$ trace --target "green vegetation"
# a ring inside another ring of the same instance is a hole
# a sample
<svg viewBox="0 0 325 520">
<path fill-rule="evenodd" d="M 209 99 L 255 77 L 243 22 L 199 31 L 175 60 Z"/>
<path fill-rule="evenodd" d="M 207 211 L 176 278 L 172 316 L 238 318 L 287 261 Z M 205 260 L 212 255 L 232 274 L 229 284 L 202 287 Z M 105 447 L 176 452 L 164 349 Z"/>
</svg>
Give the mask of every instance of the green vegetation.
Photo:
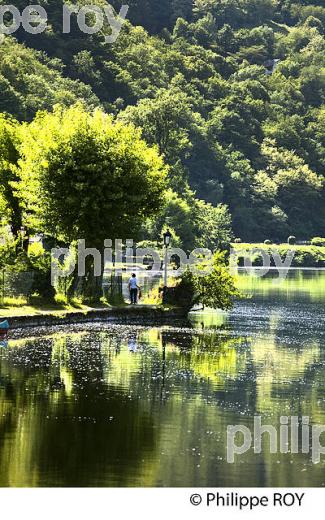
<svg viewBox="0 0 325 520">
<path fill-rule="evenodd" d="M 325 149 L 324 144 L 324 39 L 325 9 L 321 0 L 189 0 L 169 0 L 159 1 L 130 0 L 129 22 L 125 24 L 117 41 L 112 45 L 104 44 L 104 32 L 88 36 L 80 32 L 72 16 L 72 34 L 62 34 L 62 2 L 41 2 L 48 10 L 50 29 L 36 37 L 24 32 L 18 33 L 18 42 L 8 37 L 0 48 L 0 79 L 1 87 L 0 110 L 22 120 L 31 120 L 39 109 L 51 110 L 56 102 L 68 107 L 81 99 L 90 110 L 99 105 L 119 120 L 136 123 L 149 144 L 156 144 L 170 167 L 169 178 L 174 200 L 191 205 L 191 198 L 196 197 L 215 206 L 227 204 L 232 217 L 234 234 L 244 240 L 283 240 L 291 234 L 302 240 L 323 234 L 325 219 L 324 188 Z M 144 232 L 144 239 L 155 239 L 156 225 L 148 225 Z M 183 243 L 188 243 L 188 231 L 179 227 L 176 231 Z M 189 225 L 191 234 L 199 235 L 194 223 Z M 121 3 L 117 0 L 111 3 L 119 10 Z M 24 2 L 18 1 L 14 4 L 22 9 Z"/>
<path fill-rule="evenodd" d="M 321 0 L 129 0 L 129 20 L 124 26 L 115 44 L 104 44 L 105 30 L 92 36 L 81 33 L 72 15 L 72 34 L 62 34 L 62 3 L 39 1 L 48 11 L 49 29 L 36 37 L 22 31 L 17 34 L 18 41 L 9 36 L 0 47 L 0 110 L 21 120 L 31 120 L 39 109 L 51 110 L 55 103 L 68 107 L 81 99 L 88 111 L 99 106 L 119 120 L 133 123 L 140 128 L 146 142 L 156 145 L 170 167 L 169 176 L 172 206 L 176 214 L 174 226 L 180 241 L 190 247 L 201 239 L 196 219 L 183 227 L 182 214 L 185 206 L 192 208 L 194 199 L 208 202 L 216 209 L 220 204 L 228 206 L 232 218 L 234 235 L 247 241 L 284 240 L 291 234 L 300 240 L 323 234 L 325 222 L 324 174 L 325 162 L 324 125 L 325 8 Z M 164 227 L 155 219 L 143 228 L 143 239 L 156 240 L 157 227 Z M 112 5 L 119 11 L 121 1 L 113 0 Z M 26 4 L 19 0 L 13 3 L 22 9 Z M 214 219 L 213 211 L 205 210 Z"/>
<path fill-rule="evenodd" d="M 243 271 L 236 278 L 236 286 L 243 296 L 245 298 L 263 301 L 271 300 L 275 297 L 278 301 L 282 301 L 284 305 L 290 302 L 320 303 L 325 301 L 325 281 L 324 272 L 320 270 L 302 270 L 298 269 L 289 272 L 287 277 L 280 278 L 280 273 L 276 270 L 270 271 L 267 276 L 260 277 Z"/>
<path fill-rule="evenodd" d="M 311 245 L 316 246 L 325 246 L 325 238 L 318 237 L 314 237 L 311 241 Z"/>
<path fill-rule="evenodd" d="M 198 265 L 195 272 L 186 270 L 181 277 L 169 281 L 169 286 L 167 294 L 167 303 L 177 305 L 189 310 L 196 305 L 217 309 L 227 310 L 232 308 L 234 299 L 239 297 L 240 293 L 236 288 L 234 279 L 230 273 L 227 259 L 225 253 L 217 252 L 214 256 L 211 261 Z M 151 302 L 155 302 L 155 295 L 158 290 L 153 290 Z M 202 274 L 205 270 L 206 274 Z M 209 271 L 206 270 L 209 266 Z"/>
<path fill-rule="evenodd" d="M 234 299 L 240 295 L 235 286 L 234 280 L 230 273 L 226 260 L 225 255 L 221 253 L 216 253 L 213 259 L 212 270 L 208 275 L 202 277 L 198 274 L 200 273 L 188 275 L 185 280 L 192 288 L 192 298 L 188 300 L 191 302 L 191 306 L 200 304 L 206 307 L 227 310 L 232 308 Z M 182 286 L 183 279 L 181 283 Z"/>
<path fill-rule="evenodd" d="M 226 249 L 236 236 L 236 243 L 258 241 L 282 242 L 291 236 L 291 242 L 315 238 L 311 248 L 297 249 L 296 266 L 323 265 L 322 238 L 325 226 L 325 108 L 325 8 L 321 0 L 129 0 L 129 17 L 114 45 L 105 43 L 108 27 L 92 35 L 81 33 L 74 14 L 71 18 L 71 34 L 62 34 L 62 1 L 39 1 L 47 10 L 49 22 L 47 30 L 36 36 L 21 30 L 5 39 L 0 48 L 0 207 L 3 227 L 11 226 L 10 248 L 3 255 L 5 265 L 18 265 L 12 258 L 19 253 L 22 263 L 38 273 L 38 292 L 45 295 L 49 271 L 48 259 L 33 258 L 27 253 L 28 237 L 41 232 L 53 243 L 70 244 L 82 236 L 90 247 L 98 247 L 107 236 L 132 237 L 146 244 L 154 244 L 168 226 L 174 234 L 174 245 L 189 251 L 196 247 L 208 247 L 213 250 Z M 98 295 L 98 285 L 88 275 L 83 292 L 90 297 Z M 121 6 L 120 0 L 112 0 L 112 4 L 118 12 Z M 13 4 L 22 10 L 26 3 L 18 0 Z M 77 280 L 71 280 L 72 291 L 76 286 Z M 94 4 L 103 5 L 102 0 L 93 0 Z"/>
<path fill-rule="evenodd" d="M 121 239 L 136 235 L 144 218 L 148 218 L 156 213 L 161 205 L 165 187 L 166 167 L 154 148 L 149 147 L 140 137 L 139 131 L 130 125 L 114 124 L 109 116 L 98 110 L 92 115 L 87 114 L 80 105 L 66 110 L 57 107 L 52 114 L 40 113 L 26 131 L 21 149 L 21 175 L 17 188 L 22 200 L 25 200 L 26 220 L 29 229 L 40 229 L 51 236 L 70 244 L 82 237 L 85 241 L 87 247 L 97 248 L 102 253 L 104 249 L 104 240 L 108 237 L 117 237 Z M 94 277 L 93 259 L 88 256 L 84 280 L 85 286 L 81 292 L 88 298 L 97 293 L 101 295 L 102 277 Z"/>
<path fill-rule="evenodd" d="M 148 146 L 140 137 L 140 133 L 133 126 L 112 122 L 112 118 L 99 109 L 91 115 L 79 104 L 67 109 L 57 106 L 52 113 L 39 112 L 34 121 L 28 125 L 18 125 L 4 118 L 0 122 L 1 166 L 0 170 L 4 178 L 3 187 L 3 197 L 8 210 L 8 216 L 17 212 L 27 237 L 41 231 L 55 241 L 70 245 L 82 237 L 86 247 L 97 248 L 102 254 L 104 247 L 104 240 L 109 236 L 123 239 L 138 234 L 143 220 L 155 214 L 163 203 L 167 169 L 155 148 Z M 12 234 L 8 233 L 3 249 L 2 267 L 14 271 L 33 271 L 36 287 L 29 288 L 32 294 L 35 288 L 39 295 L 50 298 L 54 296 L 50 276 L 51 263 L 49 252 L 25 250 L 21 227 L 12 228 Z M 102 276 L 94 276 L 93 257 L 87 257 L 85 275 L 82 279 L 83 286 L 79 291 L 89 300 L 99 300 L 102 294 Z M 81 280 L 77 277 L 71 281 L 73 294 Z M 14 139 L 13 127 L 18 137 Z M 102 261 L 101 271 L 105 267 Z"/>
<path fill-rule="evenodd" d="M 233 244 L 233 247 L 236 252 L 238 259 L 238 265 L 243 265 L 244 261 L 244 257 L 250 258 L 253 266 L 258 266 L 262 265 L 263 261 L 262 255 L 257 252 L 251 253 L 254 248 L 265 251 L 270 257 L 272 266 L 272 252 L 276 252 L 280 255 L 282 263 L 285 259 L 290 251 L 294 251 L 294 255 L 291 267 L 312 267 L 325 268 L 325 246 L 321 246 L 311 245 L 312 246 L 282 244 L 278 245 L 274 244 L 270 245 L 262 243 L 253 244 L 245 243 Z"/>
</svg>

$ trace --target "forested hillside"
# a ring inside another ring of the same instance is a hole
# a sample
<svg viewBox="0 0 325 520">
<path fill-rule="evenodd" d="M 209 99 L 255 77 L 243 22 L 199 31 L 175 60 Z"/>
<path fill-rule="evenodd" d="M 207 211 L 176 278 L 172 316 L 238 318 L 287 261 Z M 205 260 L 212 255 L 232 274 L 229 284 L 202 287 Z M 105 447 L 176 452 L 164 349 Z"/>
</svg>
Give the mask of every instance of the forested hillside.
<svg viewBox="0 0 325 520">
<path fill-rule="evenodd" d="M 325 223 L 325 0 L 128 0 L 129 12 L 117 41 L 112 45 L 103 41 L 107 28 L 97 34 L 88 35 L 81 33 L 72 15 L 71 34 L 62 34 L 62 0 L 39 1 L 47 9 L 49 28 L 42 34 L 32 36 L 21 29 L 13 36 L 6 37 L 0 48 L 0 111 L 23 121 L 31 121 L 38 110 L 51 110 L 54 104 L 72 105 L 82 99 L 88 111 L 99 106 L 122 122 L 132 122 L 142 129 L 142 135 L 149 144 L 156 144 L 169 166 L 169 197 L 163 215 L 148 224 L 142 238 L 153 239 L 167 222 L 186 247 L 220 240 L 216 226 L 228 230 L 231 215 L 234 235 L 247 241 L 282 240 L 292 233 L 300 239 L 324 235 Z M 14 6 L 22 8 L 29 2 L 13 1 Z M 111 3 L 119 12 L 122 2 L 115 0 Z M 78 3 L 104 5 L 101 0 Z"/>
</svg>

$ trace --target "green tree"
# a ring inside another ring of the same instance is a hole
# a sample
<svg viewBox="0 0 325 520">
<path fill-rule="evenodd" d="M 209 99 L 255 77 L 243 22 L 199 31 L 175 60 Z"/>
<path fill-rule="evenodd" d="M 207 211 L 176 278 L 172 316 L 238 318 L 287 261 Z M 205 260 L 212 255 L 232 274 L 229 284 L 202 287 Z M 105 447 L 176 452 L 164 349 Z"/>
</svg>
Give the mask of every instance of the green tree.
<svg viewBox="0 0 325 520">
<path fill-rule="evenodd" d="M 273 201 L 287 216 L 290 229 L 295 235 L 299 235 L 307 238 L 318 231 L 324 222 L 325 217 L 323 200 L 324 194 L 324 177 L 313 172 L 303 160 L 293 152 L 282 148 L 280 149 L 275 146 L 275 142 L 271 140 L 265 140 L 262 146 L 262 152 L 265 165 L 265 169 L 259 171 L 256 177 L 256 195 L 263 198 L 267 201 Z"/>
<path fill-rule="evenodd" d="M 19 179 L 19 168 L 18 164 L 19 158 L 19 150 L 20 140 L 19 135 L 20 131 L 18 122 L 1 114 L 0 115 L 0 192 L 3 198 L 5 214 L 7 215 L 7 220 L 11 225 L 14 236 L 18 238 L 23 222 L 23 209 L 21 199 L 15 190 L 15 185 Z"/>
<path fill-rule="evenodd" d="M 63 63 L 57 59 L 50 59 L 44 54 L 25 47 L 8 36 L 5 40 L 0 46 L 0 86 L 1 90 L 0 103 L 0 109 L 21 120 L 31 120 L 38 110 L 51 109 L 55 103 L 60 103 L 65 106 L 69 106 L 81 100 L 90 108 L 99 106 L 100 102 L 88 86 L 77 80 L 73 81 L 63 77 Z"/>
<path fill-rule="evenodd" d="M 39 228 L 53 236 L 70 243 L 78 239 L 85 239 L 87 247 L 96 247 L 99 251 L 103 250 L 105 239 L 136 237 L 143 219 L 154 215 L 159 211 L 164 199 L 166 168 L 156 149 L 148 146 L 140 137 L 140 133 L 132 126 L 113 122 L 111 117 L 98 110 L 91 114 L 87 113 L 80 104 L 66 110 L 61 107 L 56 107 L 53 113 L 39 113 L 35 120 L 26 128 L 22 148 L 22 172 L 18 190 L 24 197 L 26 211 Z M 92 264 L 88 263 L 85 292 L 89 296 L 100 291 L 101 280 L 92 280 Z"/>
<path fill-rule="evenodd" d="M 193 147 L 194 136 L 200 133 L 200 125 L 203 121 L 200 115 L 193 110 L 193 103 L 189 97 L 183 92 L 178 87 L 168 89 L 162 89 L 157 92 L 157 97 L 140 101 L 137 106 L 129 107 L 117 117 L 122 121 L 129 122 L 142 129 L 142 135 L 149 144 L 157 144 L 160 152 L 171 167 L 171 177 L 175 179 L 175 186 L 179 183 L 183 189 L 185 184 L 181 182 L 181 177 L 186 178 L 186 171 L 184 167 Z"/>
<path fill-rule="evenodd" d="M 200 304 L 206 307 L 225 310 L 228 310 L 232 308 L 235 298 L 239 298 L 240 294 L 235 285 L 234 279 L 230 273 L 229 268 L 226 264 L 226 257 L 224 253 L 216 252 L 212 260 L 212 265 L 209 274 L 195 274 L 188 271 L 184 273 L 174 291 L 174 296 L 178 302 L 182 303 L 190 308 L 196 305 Z"/>
<path fill-rule="evenodd" d="M 198 304 L 199 303 L 207 307 L 226 310 L 231 309 L 235 298 L 239 296 L 239 293 L 235 286 L 234 280 L 230 273 L 225 261 L 225 256 L 219 252 L 215 254 L 213 261 L 213 268 L 211 273 L 205 276 L 193 275 L 194 291 L 194 303 Z"/>
<path fill-rule="evenodd" d="M 155 223 L 149 232 L 153 241 L 157 237 L 162 236 L 163 229 L 167 226 L 173 230 L 173 235 L 177 236 L 177 246 L 181 247 L 189 252 L 196 248 L 208 248 L 212 250 L 219 249 L 227 249 L 233 237 L 232 228 L 231 216 L 227 206 L 220 204 L 216 207 L 211 204 L 196 198 L 194 193 L 188 188 L 182 197 L 171 190 L 168 191 L 166 197 L 166 204 L 163 211 L 159 217 L 155 219 Z M 175 236 L 173 236 L 173 243 L 175 246 Z M 148 227 L 144 233 L 148 235 Z"/>
</svg>

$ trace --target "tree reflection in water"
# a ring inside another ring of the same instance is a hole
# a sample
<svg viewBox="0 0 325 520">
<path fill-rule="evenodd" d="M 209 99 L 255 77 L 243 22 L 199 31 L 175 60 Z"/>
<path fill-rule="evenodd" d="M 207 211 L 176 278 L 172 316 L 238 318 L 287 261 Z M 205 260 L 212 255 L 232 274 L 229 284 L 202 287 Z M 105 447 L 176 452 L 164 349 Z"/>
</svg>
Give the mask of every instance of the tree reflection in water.
<svg viewBox="0 0 325 520">
<path fill-rule="evenodd" d="M 228 424 L 242 424 L 252 427 L 254 414 L 262 415 L 264 423 L 278 425 L 280 415 L 311 415 L 314 422 L 325 424 L 323 398 L 325 386 L 324 353 L 320 346 L 324 338 L 320 323 L 319 309 L 315 310 L 318 321 L 304 326 L 304 335 L 289 309 L 266 312 L 262 316 L 252 304 L 250 317 L 244 321 L 236 309 L 223 328 L 201 327 L 196 329 L 167 327 L 153 328 L 125 326 L 86 327 L 77 332 L 62 330 L 50 337 L 10 340 L 9 347 L 0 350 L 0 486 L 162 486 L 323 485 L 323 464 L 312 466 L 307 455 L 270 455 L 267 450 L 258 455 L 248 452 L 232 465 L 226 463 L 226 432 Z"/>
</svg>

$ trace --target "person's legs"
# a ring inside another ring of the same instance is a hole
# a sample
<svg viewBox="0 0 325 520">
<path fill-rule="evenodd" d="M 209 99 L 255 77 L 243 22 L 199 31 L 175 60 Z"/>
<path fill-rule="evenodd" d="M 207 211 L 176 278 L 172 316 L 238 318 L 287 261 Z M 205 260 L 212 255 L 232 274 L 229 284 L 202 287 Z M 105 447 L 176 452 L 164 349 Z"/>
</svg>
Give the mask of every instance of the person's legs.
<svg viewBox="0 0 325 520">
<path fill-rule="evenodd" d="M 136 304 L 137 302 L 137 289 L 131 289 L 130 294 L 131 300 L 131 304 Z"/>
</svg>

